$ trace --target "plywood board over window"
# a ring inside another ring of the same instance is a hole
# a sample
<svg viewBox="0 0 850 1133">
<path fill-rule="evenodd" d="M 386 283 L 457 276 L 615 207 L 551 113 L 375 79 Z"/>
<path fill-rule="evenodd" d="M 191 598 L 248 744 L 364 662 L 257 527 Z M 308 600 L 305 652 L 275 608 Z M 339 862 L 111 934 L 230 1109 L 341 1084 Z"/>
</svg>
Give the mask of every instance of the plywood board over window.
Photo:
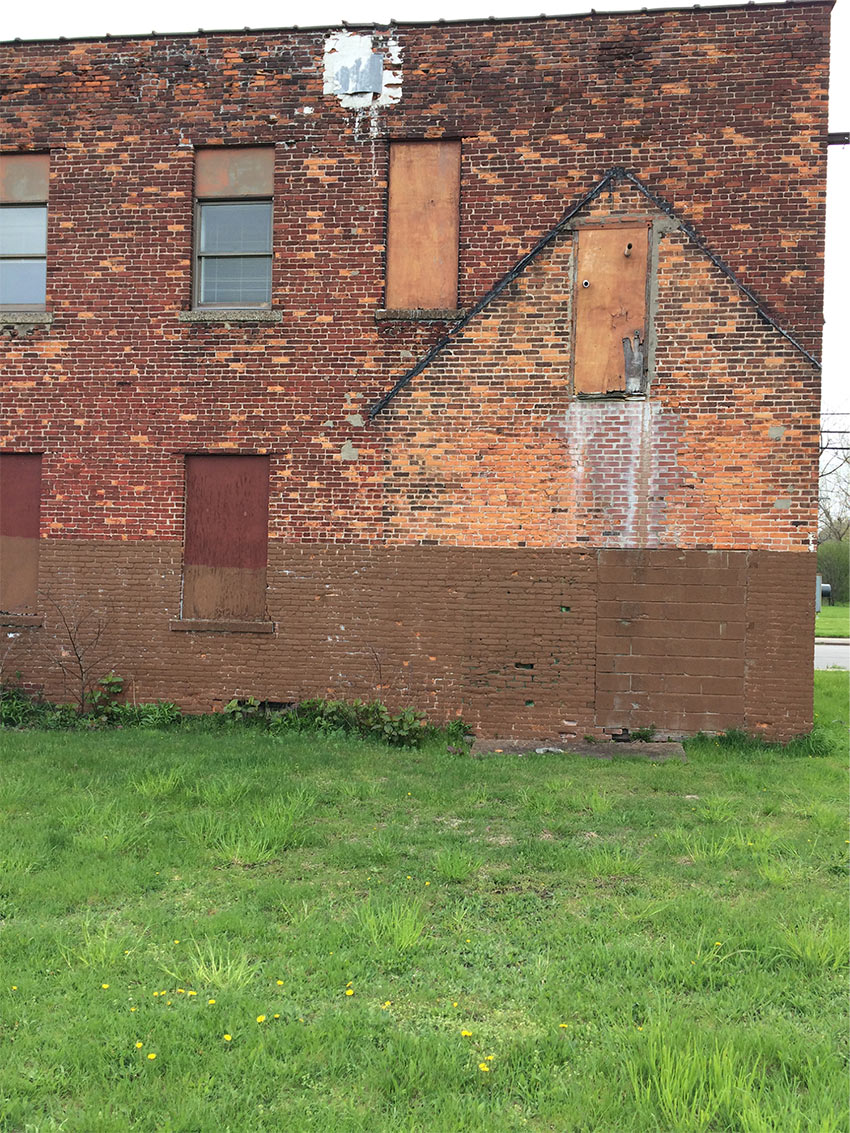
<svg viewBox="0 0 850 1133">
<path fill-rule="evenodd" d="M 390 150 L 386 306 L 390 309 L 455 309 L 457 305 L 460 170 L 461 144 L 458 140 L 442 141 L 391 142 Z"/>
<path fill-rule="evenodd" d="M 40 454 L 1 453 L 0 458 L 0 613 L 36 614 L 38 586 L 39 520 L 41 492 L 41 472 L 42 458 Z"/>
<path fill-rule="evenodd" d="M 597 395 L 641 392 L 644 383 L 645 361 L 647 269 L 649 233 L 647 224 L 615 224 L 609 227 L 581 228 L 577 235 L 578 247 L 576 261 L 574 316 L 574 383 L 576 394 Z"/>
<path fill-rule="evenodd" d="M 184 572 L 182 615 L 184 619 L 224 619 L 251 620 L 264 618 L 265 603 L 268 525 L 269 461 L 266 456 L 215 456 L 200 455 L 186 457 Z"/>
<path fill-rule="evenodd" d="M 272 197 L 274 189 L 274 148 L 270 146 L 247 146 L 243 147 L 220 147 L 200 149 L 196 152 L 195 177 L 195 197 L 205 199 L 249 197 Z"/>
</svg>

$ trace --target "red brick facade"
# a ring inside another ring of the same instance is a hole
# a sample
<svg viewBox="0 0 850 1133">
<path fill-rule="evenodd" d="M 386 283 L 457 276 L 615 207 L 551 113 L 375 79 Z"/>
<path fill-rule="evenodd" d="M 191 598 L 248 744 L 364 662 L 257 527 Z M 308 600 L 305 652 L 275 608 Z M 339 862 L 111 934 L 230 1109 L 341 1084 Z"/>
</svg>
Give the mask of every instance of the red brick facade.
<svg viewBox="0 0 850 1133">
<path fill-rule="evenodd" d="M 132 679 L 137 697 L 168 697 L 200 710 L 239 694 L 282 702 L 308 694 L 361 695 L 415 703 L 445 718 L 460 712 L 485 734 L 552 737 L 651 724 L 672 732 L 738 726 L 785 738 L 810 726 L 819 377 L 825 185 L 829 4 L 811 3 L 357 30 L 392 71 L 392 90 L 355 106 L 324 88 L 329 32 L 321 29 L 2 45 L 0 156 L 49 151 L 47 323 L 2 310 L 3 453 L 43 453 L 38 618 L 6 616 L 16 664 L 28 679 L 62 695 L 44 653 L 56 618 L 51 602 L 104 612 L 116 670 Z M 374 417 L 368 412 L 453 324 L 376 316 L 384 307 L 389 146 L 392 140 L 461 139 L 458 308 L 471 309 L 615 166 L 630 174 L 615 177 Z M 222 453 L 269 456 L 267 605 L 259 624 L 201 626 L 181 617 L 186 455 Z M 196 320 L 192 305 L 195 154 L 200 146 L 274 146 L 274 254 L 271 307 L 266 321 Z M 646 390 L 639 396 L 579 399 L 574 392 L 575 245 L 581 226 L 626 219 L 650 228 Z"/>
</svg>

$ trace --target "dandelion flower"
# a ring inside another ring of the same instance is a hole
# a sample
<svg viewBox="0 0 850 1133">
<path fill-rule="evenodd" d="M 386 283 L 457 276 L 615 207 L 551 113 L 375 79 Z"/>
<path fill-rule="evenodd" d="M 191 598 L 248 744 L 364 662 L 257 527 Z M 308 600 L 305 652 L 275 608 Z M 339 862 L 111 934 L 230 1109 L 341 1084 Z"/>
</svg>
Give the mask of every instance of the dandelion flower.
<svg viewBox="0 0 850 1133">
<path fill-rule="evenodd" d="M 102 983 L 101 987 L 103 988 L 101 989 L 109 989 L 110 985 L 107 983 Z"/>
<path fill-rule="evenodd" d="M 352 988 L 347 988 L 345 992 L 346 996 L 353 996 L 354 992 Z"/>
<path fill-rule="evenodd" d="M 458 1005 L 457 1001 L 454 1001 L 452 1004 L 453 1007 L 457 1007 Z"/>
<path fill-rule="evenodd" d="M 258 1015 L 256 1019 L 257 1023 L 262 1023 L 266 1020 L 266 1016 L 263 1014 L 259 1015 Z"/>
<path fill-rule="evenodd" d="M 168 1000 L 166 1005 L 169 1006 L 173 1005 L 172 1004 L 172 1001 L 170 1000 Z"/>
<path fill-rule="evenodd" d="M 137 1007 L 136 1006 L 132 1006 L 130 1009 L 131 1012 L 135 1012 L 137 1011 Z"/>
<path fill-rule="evenodd" d="M 143 1042 L 138 1040 L 135 1044 L 136 1049 L 141 1049 L 143 1046 Z"/>
<path fill-rule="evenodd" d="M 187 992 L 187 996 L 191 997 L 192 996 L 197 996 L 197 991 L 193 991 L 191 990 Z"/>
<path fill-rule="evenodd" d="M 563 1022 L 559 1024 L 560 1028 L 564 1029 L 569 1027 L 568 1023 Z"/>
<path fill-rule="evenodd" d="M 280 1014 L 279 1013 L 275 1013 L 273 1016 L 274 1019 L 278 1019 L 280 1018 Z"/>
<path fill-rule="evenodd" d="M 231 1035 L 226 1033 L 223 1036 L 224 1041 L 229 1042 L 233 1039 Z"/>
<path fill-rule="evenodd" d="M 425 884 L 425 886 L 430 886 L 430 881 L 426 881 Z"/>
<path fill-rule="evenodd" d="M 210 1005 L 214 1005 L 217 1001 L 213 998 L 209 998 L 211 999 L 208 999 L 208 1004 Z"/>
<path fill-rule="evenodd" d="M 494 1059 L 494 1055 L 492 1054 L 485 1057 L 487 1061 L 491 1061 Z"/>
<path fill-rule="evenodd" d="M 277 979 L 276 982 L 277 986 L 283 986 L 284 981 L 279 979 Z"/>
<path fill-rule="evenodd" d="M 479 1070 L 486 1073 L 490 1072 L 490 1066 L 485 1062 L 481 1062 L 479 1065 Z"/>
<path fill-rule="evenodd" d="M 179 987 L 176 989 L 178 994 L 183 994 L 185 993 L 185 989 Z"/>
<path fill-rule="evenodd" d="M 179 939 L 175 939 L 174 942 L 175 946 L 176 945 L 180 943 L 180 940 Z"/>
<path fill-rule="evenodd" d="M 148 1061 L 149 1060 L 153 1060 L 157 1057 L 156 1053 L 152 1052 L 149 1052 L 147 1056 Z"/>
<path fill-rule="evenodd" d="M 461 1032 L 461 1036 L 464 1037 L 470 1037 L 472 1036 L 472 1032 L 468 1030 L 462 1030 Z"/>
</svg>

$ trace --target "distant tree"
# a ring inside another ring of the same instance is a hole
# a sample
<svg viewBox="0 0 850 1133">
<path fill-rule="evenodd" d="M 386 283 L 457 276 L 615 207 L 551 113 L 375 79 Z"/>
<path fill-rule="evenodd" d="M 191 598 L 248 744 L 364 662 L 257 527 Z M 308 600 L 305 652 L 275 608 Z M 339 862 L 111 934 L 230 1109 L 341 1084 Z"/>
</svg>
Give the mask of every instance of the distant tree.
<svg viewBox="0 0 850 1133">
<path fill-rule="evenodd" d="M 846 603 L 850 594 L 850 435 L 841 423 L 847 418 L 825 418 L 821 441 L 821 459 L 819 487 L 818 571 L 832 589 L 832 601 Z"/>
</svg>

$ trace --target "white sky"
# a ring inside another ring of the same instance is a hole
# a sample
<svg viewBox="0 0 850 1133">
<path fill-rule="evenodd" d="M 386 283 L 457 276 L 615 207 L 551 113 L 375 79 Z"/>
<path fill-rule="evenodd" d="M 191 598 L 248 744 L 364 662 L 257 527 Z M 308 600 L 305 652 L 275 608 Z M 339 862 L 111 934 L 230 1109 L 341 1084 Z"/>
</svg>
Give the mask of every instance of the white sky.
<svg viewBox="0 0 850 1133">
<path fill-rule="evenodd" d="M 266 28 L 294 26 L 339 25 L 343 19 L 351 23 L 474 18 L 582 13 L 591 10 L 614 11 L 693 6 L 673 0 L 459 0 L 312 0 L 309 6 L 288 2 L 273 3 L 268 0 L 244 0 L 238 6 L 229 0 L 149 0 L 143 7 L 115 5 L 114 0 L 81 0 L 61 4 L 53 0 L 31 3 L 0 0 L 0 40 L 87 36 L 98 36 L 106 33 L 189 32 L 201 27 L 211 30 L 239 27 Z M 840 268 L 850 260 L 850 147 L 832 147 L 829 159 L 823 402 L 824 412 L 850 412 L 850 353 L 842 344 L 842 333 L 848 320 L 844 307 L 850 295 Z M 838 0 L 832 14 L 832 75 L 830 87 L 830 131 L 850 130 L 850 17 L 850 0 Z M 711 0 L 702 0 L 702 7 L 714 6 Z"/>
</svg>

